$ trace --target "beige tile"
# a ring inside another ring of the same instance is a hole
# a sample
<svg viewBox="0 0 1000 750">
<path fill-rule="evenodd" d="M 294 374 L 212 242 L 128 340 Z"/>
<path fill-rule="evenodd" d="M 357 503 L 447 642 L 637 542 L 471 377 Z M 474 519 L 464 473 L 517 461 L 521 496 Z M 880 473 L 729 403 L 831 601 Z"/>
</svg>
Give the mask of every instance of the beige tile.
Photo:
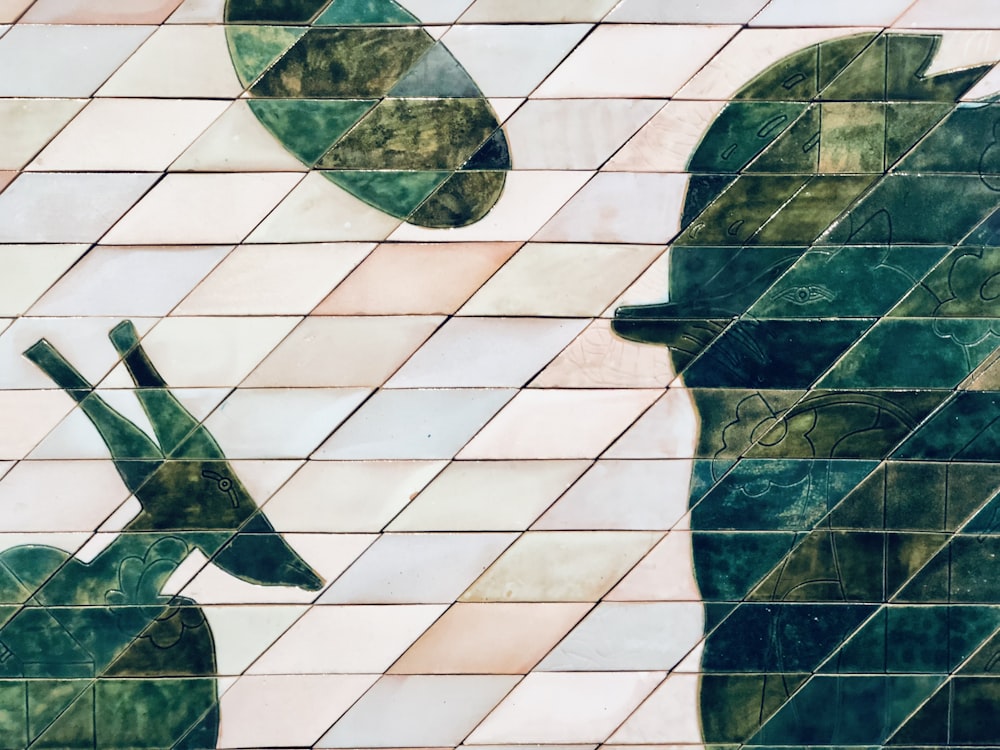
<svg viewBox="0 0 1000 750">
<path fill-rule="evenodd" d="M 12 23 L 18 20 L 22 13 L 31 5 L 34 0 L 0 0 L 0 23 Z"/>
<path fill-rule="evenodd" d="M 463 459 L 517 459 L 596 458 L 644 412 L 660 395 L 660 391 L 646 390 L 529 390 L 521 391 L 508 406 L 483 429 L 458 456 Z"/>
<path fill-rule="evenodd" d="M 607 601 L 660 601 L 699 602 L 701 598 L 693 568 L 693 549 L 691 531 L 672 531 L 636 565 L 634 569 L 605 597 Z"/>
<path fill-rule="evenodd" d="M 207 127 L 226 109 L 226 103 L 216 101 L 184 100 L 123 99 L 105 100 L 98 99 L 93 101 L 64 128 L 26 169 L 33 171 L 162 171 Z"/>
<path fill-rule="evenodd" d="M 267 503 L 267 514 L 277 528 L 294 531 L 344 533 L 349 532 L 379 532 L 447 465 L 442 461 L 379 461 L 361 462 L 339 461 L 310 461 Z M 480 525 L 471 530 L 488 530 Z"/>
<path fill-rule="evenodd" d="M 382 244 L 341 284 L 313 312 L 317 315 L 361 315 L 452 314 L 518 250 L 519 243 L 444 243 L 440 244 Z"/>
<path fill-rule="evenodd" d="M 225 676 L 239 676 L 297 620 L 308 610 L 306 605 L 229 605 L 201 607 L 211 628 L 214 638 L 218 674 Z"/>
<path fill-rule="evenodd" d="M 603 313 L 605 317 L 610 318 L 614 317 L 618 308 L 623 306 L 642 305 L 661 303 L 669 301 L 668 286 L 669 271 L 671 259 L 671 249 L 667 248 L 645 270 Z M 646 345 L 647 348 L 665 348 Z"/>
<path fill-rule="evenodd" d="M 18 460 L 26 456 L 74 407 L 74 402 L 67 395 L 55 390 L 0 390 L 0 459 Z"/>
<path fill-rule="evenodd" d="M 460 19 L 460 23 L 543 23 L 596 22 L 602 20 L 609 10 L 615 6 L 619 0 L 476 0 Z"/>
<path fill-rule="evenodd" d="M 664 679 L 663 672 L 633 672 L 629 673 L 534 673 L 525 678 L 469 737 L 468 744 L 493 743 L 550 743 L 603 742 L 635 708 Z"/>
<path fill-rule="evenodd" d="M 17 177 L 18 172 L 14 171 L 0 171 L 0 193 Z"/>
<path fill-rule="evenodd" d="M 104 238 L 105 244 L 137 245 L 142 244 L 218 244 L 242 242 L 248 235 L 302 179 L 302 175 L 294 173 L 184 174 L 166 175 Z"/>
<path fill-rule="evenodd" d="M 381 674 L 443 614 L 448 605 L 348 606 L 314 606 L 279 639 L 249 670 L 248 674 Z"/>
<path fill-rule="evenodd" d="M 86 100 L 78 99 L 0 99 L 0 168 L 7 170 L 19 170 L 25 165 L 69 122 L 75 117 L 86 104 Z"/>
<path fill-rule="evenodd" d="M 913 4 L 913 0 L 883 0 L 875 4 L 869 0 L 842 0 L 836 3 L 807 4 L 793 0 L 773 0 L 751 21 L 750 26 L 778 26 L 782 27 L 827 26 L 856 26 L 861 25 L 884 26 L 890 25 Z"/>
<path fill-rule="evenodd" d="M 460 310 L 460 315 L 475 316 L 498 315 L 521 316 L 587 317 L 600 315 L 615 298 L 643 272 L 663 248 L 631 245 L 531 243 L 525 246 Z"/>
<path fill-rule="evenodd" d="M 682 388 L 671 388 L 623 435 L 611 447 L 604 457 L 641 459 L 660 458 L 684 459 L 693 457 L 697 435 L 698 421 L 690 392 Z"/>
<path fill-rule="evenodd" d="M 177 8 L 182 0 L 132 0 L 126 4 L 113 0 L 36 0 L 19 21 L 22 23 L 62 24 L 160 24 Z"/>
<path fill-rule="evenodd" d="M 702 737 L 698 719 L 699 691 L 700 676 L 691 674 L 671 674 L 666 680 L 611 738 L 611 742 L 644 745 L 658 742 L 671 745 L 680 744 L 691 744 L 700 745 Z"/>
<path fill-rule="evenodd" d="M 998 21 L 995 4 L 987 0 L 950 0 L 946 2 L 942 0 L 918 0 L 912 6 L 896 23 L 897 27 L 907 28 L 934 29 L 963 28 L 998 28 Z"/>
<path fill-rule="evenodd" d="M 605 167 L 604 171 L 679 173 L 686 172 L 689 160 L 708 128 L 724 106 L 725 102 L 675 100 L 669 102 L 617 153 L 613 156 Z"/>
<path fill-rule="evenodd" d="M 87 245 L 0 245 L 0 315 L 21 315 L 88 250 Z"/>
<path fill-rule="evenodd" d="M 267 388 L 281 386 L 306 388 L 319 387 L 382 386 L 440 326 L 445 318 L 438 316 L 338 317 L 308 317 L 269 355 L 247 379 L 246 386 Z"/>
<path fill-rule="evenodd" d="M 391 674 L 526 674 L 576 625 L 589 609 L 590 604 L 516 604 L 491 603 L 487 604 L 455 604 L 391 667 Z"/>
<path fill-rule="evenodd" d="M 96 94 L 102 97 L 127 97 L 131 96 L 234 99 L 244 91 L 236 75 L 229 53 L 224 28 L 220 25 L 166 25 L 158 28 L 139 50 L 126 61 Z"/>
<path fill-rule="evenodd" d="M 393 520 L 388 531 L 523 531 L 590 466 L 590 461 L 496 461 L 476 462 L 463 461 L 452 463 Z"/>
<path fill-rule="evenodd" d="M 609 22 L 628 23 L 745 23 L 771 0 L 699 0 L 696 4 L 686 0 L 623 0 L 608 17 Z"/>
<path fill-rule="evenodd" d="M 660 540 L 661 534 L 647 532 L 575 531 L 539 532 L 526 533 L 481 577 L 460 597 L 463 602 L 596 602 L 609 590 Z"/>
</svg>

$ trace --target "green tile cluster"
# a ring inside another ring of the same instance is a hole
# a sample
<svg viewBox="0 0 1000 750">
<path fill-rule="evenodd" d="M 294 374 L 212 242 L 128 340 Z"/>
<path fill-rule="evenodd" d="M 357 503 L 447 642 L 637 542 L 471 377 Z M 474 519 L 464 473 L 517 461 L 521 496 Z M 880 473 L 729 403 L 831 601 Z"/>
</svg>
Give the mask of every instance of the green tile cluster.
<svg viewBox="0 0 1000 750">
<path fill-rule="evenodd" d="M 871 33 L 836 39 L 802 49 L 763 72 L 738 93 L 712 123 L 689 163 L 691 177 L 680 232 L 671 250 L 668 303 L 618 309 L 613 328 L 627 339 L 669 347 L 676 370 L 692 395 L 700 423 L 690 494 L 695 573 L 705 604 L 707 638 L 701 664 L 700 716 L 704 740 L 709 747 L 903 747 L 1000 746 L 1000 727 L 992 710 L 1000 696 L 1000 577 L 992 570 L 1000 554 L 1000 385 L 996 370 L 1000 324 L 1000 103 L 959 101 L 992 66 L 928 75 L 940 39 L 936 35 Z"/>
<path fill-rule="evenodd" d="M 442 42 L 434 40 L 412 15 L 392 0 L 228 0 L 226 7 L 227 36 L 236 70 L 250 97 L 249 106 L 260 121 L 298 159 L 365 202 L 413 224 L 437 228 L 466 226 L 481 219 L 499 199 L 511 162 L 507 142 L 495 112 L 471 77 Z"/>
</svg>

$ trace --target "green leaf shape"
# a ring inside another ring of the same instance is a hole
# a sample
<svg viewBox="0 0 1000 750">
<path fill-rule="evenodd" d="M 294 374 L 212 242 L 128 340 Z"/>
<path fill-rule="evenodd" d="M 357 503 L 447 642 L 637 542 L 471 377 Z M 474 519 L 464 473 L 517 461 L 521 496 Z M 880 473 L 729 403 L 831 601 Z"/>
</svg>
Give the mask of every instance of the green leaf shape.
<svg viewBox="0 0 1000 750">
<path fill-rule="evenodd" d="M 231 56 L 239 79 L 244 86 L 250 86 L 269 67 L 299 40 L 306 33 L 302 27 L 246 25 L 242 26 L 228 25 L 226 31 Z"/>
<path fill-rule="evenodd" d="M 489 212 L 499 199 L 506 181 L 506 173 L 499 171 L 469 171 L 455 173 L 412 214 L 409 221 L 417 225 L 435 228 L 446 228 L 467 226 L 480 220 Z"/>
<path fill-rule="evenodd" d="M 417 25 L 420 21 L 393 0 L 334 0 L 315 22 L 316 26 L 361 25 Z"/>
<path fill-rule="evenodd" d="M 308 166 L 312 166 L 349 130 L 377 104 L 377 100 L 303 99 L 250 99 L 248 105 L 261 122 L 287 149 Z"/>
<path fill-rule="evenodd" d="M 360 199 L 398 218 L 406 219 L 424 202 L 429 195 L 448 179 L 450 173 L 429 171 L 323 171 L 323 175 Z"/>
</svg>

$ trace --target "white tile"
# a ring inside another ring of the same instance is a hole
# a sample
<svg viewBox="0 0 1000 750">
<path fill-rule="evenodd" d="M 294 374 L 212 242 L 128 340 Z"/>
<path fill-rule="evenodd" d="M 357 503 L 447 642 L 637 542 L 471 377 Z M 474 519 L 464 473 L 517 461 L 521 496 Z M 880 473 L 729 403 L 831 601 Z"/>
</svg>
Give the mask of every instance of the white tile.
<svg viewBox="0 0 1000 750">
<path fill-rule="evenodd" d="M 705 133 L 724 106 L 725 102 L 674 100 L 667 103 L 604 167 L 605 171 L 642 172 L 686 172 L 689 160 Z"/>
<path fill-rule="evenodd" d="M 608 17 L 607 22 L 624 23 L 684 23 L 688 24 L 707 23 L 746 23 L 770 0 L 700 0 L 694 3 L 689 0 L 623 0 Z"/>
<path fill-rule="evenodd" d="M 411 502 L 387 528 L 391 531 L 481 531 L 524 530 L 590 466 L 589 461 L 498 461 L 476 462 L 461 461 L 452 463 Z"/>
<path fill-rule="evenodd" d="M 184 0 L 173 14 L 167 19 L 167 23 L 188 24 L 202 23 L 209 24 L 222 24 L 224 20 L 224 10 L 226 0 Z"/>
<path fill-rule="evenodd" d="M 827 26 L 890 25 L 913 4 L 913 0 L 884 0 L 874 3 L 869 0 L 840 0 L 836 3 L 814 3 L 808 4 L 795 0 L 772 0 L 751 22 L 750 26 Z"/>
<path fill-rule="evenodd" d="M 600 604 L 568 635 L 554 649 L 536 668 L 540 671 L 587 671 L 672 670 L 704 636 L 704 606 L 697 602 L 667 602 L 611 603 L 605 602 Z"/>
<path fill-rule="evenodd" d="M 363 402 L 369 393 L 368 389 L 346 388 L 267 388 L 261 389 L 239 388 L 205 422 L 206 427 L 219 443 L 227 457 L 254 459 L 305 458 Z"/>
<path fill-rule="evenodd" d="M 135 96 L 193 98 L 237 98 L 243 91 L 230 58 L 224 27 L 220 25 L 165 25 L 158 28 L 143 46 L 123 64 L 96 94 L 102 97 L 131 97 Z"/>
<path fill-rule="evenodd" d="M 697 437 L 698 419 L 690 392 L 681 388 L 671 388 L 609 449 L 605 457 L 640 459 L 670 458 L 681 459 L 693 457 Z"/>
<path fill-rule="evenodd" d="M 701 597 L 693 567 L 693 553 L 692 534 L 688 531 L 672 531 L 631 570 L 627 576 L 604 598 L 608 601 L 658 601 L 701 602 Z"/>
<path fill-rule="evenodd" d="M 505 125 L 515 169 L 571 169 L 594 170 L 599 168 L 648 120 L 664 105 L 660 100 L 614 99 L 579 99 L 575 100 L 529 100 Z"/>
<path fill-rule="evenodd" d="M 603 742 L 635 708 L 663 680 L 664 672 L 648 672 L 626 673 L 534 673 L 525 678 L 469 737 L 467 744 L 498 743 L 550 743 Z"/>
<path fill-rule="evenodd" d="M 0 315 L 19 315 L 26 311 L 88 249 L 88 245 L 0 245 Z"/>
<path fill-rule="evenodd" d="M 0 169 L 19 170 L 26 164 L 83 108 L 87 100 L 75 99 L 2 99 L 0 103 Z"/>
<path fill-rule="evenodd" d="M 68 396 L 56 390 L 0 390 L 0 459 L 18 460 L 24 457 L 73 409 L 74 403 Z"/>
<path fill-rule="evenodd" d="M 337 533 L 354 532 L 380 532 L 446 465 L 441 461 L 382 461 L 358 462 L 336 461 L 310 461 L 268 502 L 266 511 L 273 524 L 282 530 Z M 474 530 L 486 529 L 478 526 Z"/>
<path fill-rule="evenodd" d="M 311 317 L 302 322 L 247 379 L 246 385 L 256 387 L 338 387 L 363 386 L 380 387 L 434 332 L 445 318 L 437 316 L 338 317 Z"/>
<path fill-rule="evenodd" d="M 317 172 L 311 172 L 302 181 L 250 236 L 247 242 L 260 243 L 357 241 L 381 241 L 390 235 L 403 222 L 359 200 Z"/>
<path fill-rule="evenodd" d="M 218 748 L 286 747 L 291 746 L 308 747 L 375 682 L 375 676 L 355 675 L 335 675 L 242 676 L 222 696 L 220 702 L 221 719 Z"/>
<path fill-rule="evenodd" d="M 540 532 L 525 532 L 493 566 L 462 595 L 461 601 L 472 602 L 508 601 L 516 602 L 596 602 L 609 590 L 659 541 L 661 534 L 648 532 L 576 531 Z"/>
<path fill-rule="evenodd" d="M 624 97 L 671 98 L 739 29 L 734 26 L 668 26 L 623 24 L 599 26 L 539 88 L 535 95 L 539 98 Z"/>
<path fill-rule="evenodd" d="M 456 21 L 474 0 L 400 0 L 402 5 L 425 24 L 450 24 Z"/>
<path fill-rule="evenodd" d="M 51 429 L 26 456 L 34 460 L 64 460 L 101 459 L 108 460 L 112 458 L 110 451 L 91 421 L 81 409 L 72 409 L 59 424 L 50 425 Z M 56 395 L 59 391 L 48 391 Z"/>
<path fill-rule="evenodd" d="M 195 139 L 190 139 L 183 145 L 187 148 L 171 166 L 171 171 L 222 171 L 306 171 L 306 167 L 280 144 L 277 138 L 264 127 L 252 112 L 246 100 L 240 99 L 232 103 L 216 121 Z"/>
<path fill-rule="evenodd" d="M 25 97 L 90 97 L 116 69 L 143 43 L 153 30 L 152 26 L 58 26 L 25 24 L 16 26 L 0 39 L 0 67 L 5 73 L 0 82 L 0 96 Z"/>
<path fill-rule="evenodd" d="M 157 175 L 137 173 L 22 173 L 0 196 L 0 242 L 92 243 L 100 239 L 107 231 L 155 182 Z"/>
<path fill-rule="evenodd" d="M 477 459 L 596 458 L 644 412 L 661 395 L 659 390 L 582 390 L 522 390 L 469 444 L 459 455 L 461 459 Z"/>
<path fill-rule="evenodd" d="M 172 310 L 206 274 L 212 270 L 231 248 L 230 247 L 144 248 L 98 247 L 92 250 L 50 289 L 30 310 L 30 315 L 51 316 L 94 315 L 117 316 L 163 316 Z"/>
<path fill-rule="evenodd" d="M 503 551 L 516 538 L 514 534 L 488 533 L 408 534 L 383 534 L 327 591 L 319 600 L 321 604 L 365 604 L 452 603 Z"/>
<path fill-rule="evenodd" d="M 92 101 L 32 162 L 27 169 L 33 171 L 162 171 L 207 127 L 225 110 L 227 104 L 218 101 L 134 99 L 130 100 L 97 100 Z"/>
<path fill-rule="evenodd" d="M 249 674 L 382 674 L 446 610 L 447 604 L 435 605 L 353 606 L 314 606 L 279 639 L 249 670 Z"/>
<path fill-rule="evenodd" d="M 671 248 L 667 248 L 663 253 L 659 255 L 631 285 L 602 313 L 606 317 L 611 318 L 615 316 L 618 308 L 623 306 L 642 305 L 661 303 L 669 301 L 668 284 L 671 259 Z M 643 345 L 647 348 L 660 348 L 665 350 L 667 347 L 652 347 L 648 345 Z"/>
<path fill-rule="evenodd" d="M 551 508 L 534 524 L 533 529 L 566 529 L 669 530 L 687 511 L 687 489 L 692 466 L 689 461 L 611 460 L 600 460 Z"/>
<path fill-rule="evenodd" d="M 538 86 L 591 29 L 590 24 L 544 24 L 534 25 L 505 24 L 501 25 L 463 25 L 452 27 L 441 40 L 462 64 L 486 97 L 525 97 L 530 95 Z"/>
<path fill-rule="evenodd" d="M 602 20 L 609 10 L 617 4 L 620 0 L 476 0 L 460 19 L 460 23 L 547 23 L 596 22 Z"/>
<path fill-rule="evenodd" d="M 230 605 L 201 607 L 213 633 L 218 675 L 240 675 L 297 620 L 307 611 L 306 605 L 251 605 L 247 606 Z"/>
<path fill-rule="evenodd" d="M 133 0 L 126 5 L 114 0 L 36 0 L 20 20 L 21 23 L 61 24 L 160 24 L 180 4 L 180 0 Z"/>
<path fill-rule="evenodd" d="M 903 28 L 928 28 L 933 29 L 966 28 L 970 29 L 998 27 L 997 9 L 995 4 L 989 0 L 918 0 L 894 25 Z"/>
<path fill-rule="evenodd" d="M 375 244 L 363 243 L 337 243 L 308 245 L 240 245 L 179 305 L 175 312 L 179 315 L 306 315 L 370 253 Z"/>
<path fill-rule="evenodd" d="M 656 742 L 673 744 L 701 744 L 702 736 L 699 720 L 699 688 L 700 676 L 695 674 L 672 674 L 612 737 L 611 741 L 626 744 L 647 744 Z"/>
<path fill-rule="evenodd" d="M 469 316 L 501 315 L 524 316 L 590 317 L 600 315 L 615 298 L 643 272 L 663 249 L 655 246 L 551 243 L 533 243 L 525 246 L 460 310 L 460 315 Z"/>
<path fill-rule="evenodd" d="M 105 244 L 137 245 L 142 244 L 220 244 L 241 242 L 303 178 L 300 173 L 181 174 L 174 173 L 166 176 L 105 237 Z"/>
<path fill-rule="evenodd" d="M 384 390 L 377 393 L 312 456 L 318 459 L 451 459 L 513 396 L 516 391 L 500 389 L 451 389 L 447 390 Z"/>
<path fill-rule="evenodd" d="M 680 174 L 606 172 L 597 174 L 534 238 L 539 241 L 667 244 L 680 229 L 680 217 L 685 198 L 688 179 L 686 175 Z"/>
<path fill-rule="evenodd" d="M 581 332 L 587 321 L 519 318 L 453 318 L 416 352 L 385 386 L 391 388 L 521 387 L 546 365 Z"/>
<path fill-rule="evenodd" d="M 514 676 L 421 675 L 417 676 L 385 676 L 317 743 L 316 748 L 404 747 L 453 747 L 459 745 L 468 734 L 520 679 Z"/>
</svg>

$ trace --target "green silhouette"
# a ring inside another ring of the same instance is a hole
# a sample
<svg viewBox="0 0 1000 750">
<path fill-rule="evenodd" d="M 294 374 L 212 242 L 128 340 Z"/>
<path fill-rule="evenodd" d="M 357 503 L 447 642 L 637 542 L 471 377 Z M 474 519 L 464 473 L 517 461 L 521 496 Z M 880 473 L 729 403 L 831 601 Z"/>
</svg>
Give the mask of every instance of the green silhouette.
<svg viewBox="0 0 1000 750">
<path fill-rule="evenodd" d="M 87 564 L 60 550 L 41 546 L 20 546 L 0 553 L 0 745 L 4 748 L 182 748 L 203 750 L 216 747 L 219 718 L 214 640 L 199 605 L 189 599 L 162 595 L 161 589 L 180 564 L 196 549 L 232 575 L 255 584 L 297 586 L 310 591 L 322 589 L 323 581 L 273 529 L 231 467 L 215 440 L 172 394 L 144 352 L 132 322 L 122 322 L 109 335 L 135 383 L 135 394 L 155 430 L 156 442 L 104 402 L 89 383 L 43 338 L 24 353 L 77 402 L 110 450 L 120 476 L 143 509 L 111 543 Z"/>
<path fill-rule="evenodd" d="M 701 663 L 700 714 L 704 741 L 710 746 L 903 748 L 1000 745 L 1000 574 L 1000 383 L 995 370 L 1000 331 L 1000 104 L 958 101 L 992 66 L 928 75 L 940 38 L 934 35 L 862 34 L 816 44 L 784 59 L 749 82 L 715 119 L 689 162 L 691 177 L 680 232 L 670 252 L 669 302 L 618 309 L 613 326 L 627 339 L 666 346 L 701 419 L 690 494 L 695 574 L 705 603 L 706 639 Z"/>
<path fill-rule="evenodd" d="M 299 160 L 370 205 L 413 224 L 439 228 L 464 226 L 480 220 L 499 200 L 511 164 L 507 141 L 495 113 L 474 81 L 442 42 L 434 40 L 414 17 L 393 0 L 227 0 L 225 17 L 231 55 L 238 74 L 250 97 L 249 106 L 263 125 Z"/>
</svg>

